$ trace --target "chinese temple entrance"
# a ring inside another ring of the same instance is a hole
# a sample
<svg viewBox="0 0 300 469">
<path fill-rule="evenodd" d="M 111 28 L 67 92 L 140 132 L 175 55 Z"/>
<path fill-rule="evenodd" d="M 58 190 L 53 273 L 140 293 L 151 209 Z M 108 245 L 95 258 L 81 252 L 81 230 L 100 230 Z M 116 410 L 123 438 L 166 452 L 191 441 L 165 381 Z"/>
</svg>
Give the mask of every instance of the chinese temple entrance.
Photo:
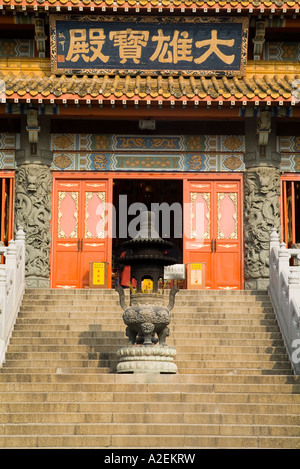
<svg viewBox="0 0 300 469">
<path fill-rule="evenodd" d="M 9 172 L 4 171 L 0 173 L 0 242 L 7 246 L 9 240 L 13 238 L 13 222 L 14 200 L 14 172 Z M 1 257 L 0 255 L 0 262 L 2 262 Z"/>
<path fill-rule="evenodd" d="M 281 187 L 282 220 L 281 218 L 282 231 L 281 235 L 283 242 L 285 242 L 288 248 L 292 248 L 295 244 L 300 245 L 300 176 L 295 174 L 291 174 L 282 176 Z"/>
<path fill-rule="evenodd" d="M 113 231 L 116 235 L 113 239 L 113 267 L 116 267 L 114 256 L 120 256 L 123 242 L 133 237 L 135 232 L 140 229 L 139 223 L 140 211 L 144 209 L 156 212 L 156 225 L 158 229 L 159 236 L 164 239 L 171 241 L 174 247 L 172 254 L 176 257 L 178 263 L 182 263 L 183 254 L 182 249 L 182 240 L 183 218 L 182 214 L 183 200 L 183 181 L 180 179 L 155 179 L 155 177 L 145 179 L 115 179 L 113 185 L 113 204 L 116 210 L 116 215 L 114 219 L 115 226 L 113 227 Z"/>
<path fill-rule="evenodd" d="M 189 207 L 189 220 L 188 229 L 185 229 L 183 263 L 206 263 L 206 289 L 215 289 L 231 290 L 243 288 L 242 216 L 242 179 L 230 177 L 225 178 L 221 175 L 215 176 L 213 181 L 208 174 L 207 177 L 199 180 L 184 180 L 184 203 Z"/>
<path fill-rule="evenodd" d="M 106 214 L 106 204 L 111 202 L 111 181 L 107 179 L 92 179 L 87 176 L 82 175 L 75 179 L 54 179 L 53 204 L 52 244 L 51 265 L 51 284 L 53 288 L 83 288 L 89 286 L 89 262 L 107 262 L 111 255 L 111 249 L 110 239 L 107 235 L 107 231 L 110 221 Z"/>
<path fill-rule="evenodd" d="M 173 243 L 172 257 L 176 257 L 178 264 L 199 263 L 206 263 L 206 289 L 243 289 L 242 214 L 243 201 L 242 184 L 242 175 L 233 174 L 149 173 L 88 173 L 68 174 L 54 173 L 51 264 L 51 284 L 53 288 L 83 288 L 89 286 L 89 262 L 107 262 L 107 288 L 112 287 L 112 271 L 118 267 L 117 260 L 121 253 L 123 242 L 135 236 L 139 228 L 139 215 L 143 209 L 155 211 L 158 216 L 157 224 L 160 237 Z"/>
</svg>

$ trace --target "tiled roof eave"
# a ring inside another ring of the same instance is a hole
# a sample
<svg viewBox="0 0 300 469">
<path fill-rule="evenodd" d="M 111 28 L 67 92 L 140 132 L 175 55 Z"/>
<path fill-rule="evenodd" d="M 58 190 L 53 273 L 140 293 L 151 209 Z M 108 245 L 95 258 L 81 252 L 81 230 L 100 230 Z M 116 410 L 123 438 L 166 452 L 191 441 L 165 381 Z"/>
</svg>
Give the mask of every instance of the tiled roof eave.
<svg viewBox="0 0 300 469">
<path fill-rule="evenodd" d="M 40 102 L 51 100 L 58 102 L 67 101 L 85 101 L 96 102 L 100 101 L 131 102 L 137 102 L 157 101 L 162 103 L 187 101 L 187 103 L 196 101 L 203 102 L 209 101 L 219 103 L 237 102 L 235 103 L 276 102 L 291 103 L 293 96 L 293 83 L 300 78 L 296 67 L 294 74 L 265 73 L 260 75 L 255 69 L 253 73 L 247 73 L 245 77 L 192 77 L 188 76 L 158 77 L 122 76 L 118 75 L 110 76 L 57 76 L 42 70 L 34 72 L 25 70 L 20 72 L 0 71 L 0 78 L 4 83 L 4 92 L 2 98 L 10 101 L 15 100 L 27 100 Z"/>
<path fill-rule="evenodd" d="M 160 0 L 95 0 L 0 0 L 0 8 L 7 7 L 12 8 L 19 7 L 23 8 L 40 9 L 42 10 L 55 8 L 88 9 L 103 10 L 103 8 L 117 8 L 121 11 L 127 9 L 137 8 L 142 10 L 157 9 L 176 11 L 184 9 L 192 9 L 201 10 L 205 9 L 212 10 L 216 10 L 249 11 L 274 10 L 274 12 L 283 12 L 299 10 L 300 4 L 300 0 L 287 1 L 279 0 L 247 0 L 243 1 L 225 0 L 227 1 L 219 0 Z"/>
<path fill-rule="evenodd" d="M 239 106 L 248 105 L 283 105 L 288 106 L 297 104 L 291 95 L 285 98 L 281 96 L 276 97 L 268 95 L 263 98 L 256 96 L 250 98 L 244 95 L 237 97 L 233 95 L 226 98 L 220 95 L 213 98 L 209 96 L 203 97 L 196 96 L 191 97 L 183 96 L 179 98 L 172 96 L 165 98 L 160 95 L 155 96 L 146 95 L 141 98 L 139 95 L 128 96 L 124 94 L 117 98 L 113 94 L 105 95 L 100 94 L 96 97 L 89 94 L 82 96 L 75 94 L 61 94 L 58 96 L 52 93 L 31 93 L 22 91 L 21 93 L 13 92 L 8 92 L 5 97 L 1 99 L 2 103 L 7 102 L 39 103 L 74 104 L 105 104 L 114 105 L 134 104 L 147 105 L 149 103 L 168 106 L 177 104 L 182 105 L 193 105 L 204 106 L 208 104 L 225 105 L 235 105 Z"/>
</svg>

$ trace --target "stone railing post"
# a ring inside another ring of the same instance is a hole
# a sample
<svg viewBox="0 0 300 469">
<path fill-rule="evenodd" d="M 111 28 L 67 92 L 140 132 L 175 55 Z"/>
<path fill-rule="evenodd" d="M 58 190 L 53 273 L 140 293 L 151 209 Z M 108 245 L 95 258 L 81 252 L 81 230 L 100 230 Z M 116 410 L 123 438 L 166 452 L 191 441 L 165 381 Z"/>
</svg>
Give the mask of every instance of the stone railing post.
<svg viewBox="0 0 300 469">
<path fill-rule="evenodd" d="M 299 346 L 300 344 L 300 307 L 300 270 L 296 271 L 291 271 L 289 277 L 289 299 L 288 322 L 288 339 L 289 341 L 287 345 L 292 364 L 294 371 L 297 375 L 300 374 Z M 294 349 L 296 346 L 296 354 L 294 357 Z"/>
<path fill-rule="evenodd" d="M 25 234 L 22 228 L 19 228 L 16 236 L 16 240 L 10 240 L 8 247 L 5 247 L 3 251 L 5 255 L 5 264 L 0 265 L 0 367 L 5 360 L 5 354 L 20 306 L 25 289 Z"/>
<path fill-rule="evenodd" d="M 278 287 L 277 296 L 279 300 L 282 296 L 281 283 L 281 279 L 282 275 L 286 277 L 286 281 L 288 281 L 289 271 L 289 261 L 291 256 L 286 248 L 286 244 L 282 242 L 281 244 L 280 242 L 280 247 L 278 253 Z"/>
<path fill-rule="evenodd" d="M 270 252 L 272 252 L 273 248 L 279 248 L 280 246 L 280 241 L 279 236 L 275 228 L 272 229 L 270 236 Z"/>
<path fill-rule="evenodd" d="M 22 227 L 19 227 L 16 233 L 15 242 L 16 242 L 16 246 L 20 247 L 20 251 L 18 255 L 18 263 L 17 267 L 19 272 L 21 276 L 21 285 L 19 286 L 24 292 L 25 288 L 25 257 L 26 253 L 25 246 L 25 233 Z"/>
<path fill-rule="evenodd" d="M 12 280 L 11 289 L 12 289 L 10 292 L 10 287 L 8 284 L 9 296 L 14 299 L 16 295 L 17 281 L 17 252 L 16 243 L 14 240 L 10 240 L 7 248 L 6 255 L 6 264 L 7 270 L 11 270 L 12 272 Z"/>
<path fill-rule="evenodd" d="M 6 304 L 5 300 L 6 296 L 6 276 L 5 265 L 0 265 L 0 367 L 3 360 L 3 358 L 5 351 L 5 333 L 6 313 Z"/>
<path fill-rule="evenodd" d="M 279 237 L 273 230 L 270 237 L 270 282 L 269 291 L 280 329 L 282 333 L 286 349 L 292 364 L 295 373 L 300 375 L 300 359 L 298 359 L 299 353 L 297 349 L 297 362 L 294 358 L 293 348 L 300 345 L 300 266 L 290 266 L 290 258 L 300 257 L 300 250 L 294 249 L 287 249 L 285 243 L 279 243 Z"/>
<path fill-rule="evenodd" d="M 294 330 L 295 330 L 293 322 L 299 322 L 299 316 L 300 310 L 299 312 L 300 300 L 300 270 L 298 271 L 291 271 L 288 279 L 289 283 L 289 325 L 288 323 L 289 329 L 289 335 L 292 340 L 299 337 L 294 337 Z M 294 317 L 294 305 L 297 305 L 298 311 L 296 311 L 297 317 Z"/>
<path fill-rule="evenodd" d="M 269 257 L 269 272 L 270 284 L 274 289 L 278 282 L 279 277 L 278 266 L 278 252 L 280 247 L 280 243 L 279 236 L 275 228 L 274 227 L 270 235 Z"/>
</svg>

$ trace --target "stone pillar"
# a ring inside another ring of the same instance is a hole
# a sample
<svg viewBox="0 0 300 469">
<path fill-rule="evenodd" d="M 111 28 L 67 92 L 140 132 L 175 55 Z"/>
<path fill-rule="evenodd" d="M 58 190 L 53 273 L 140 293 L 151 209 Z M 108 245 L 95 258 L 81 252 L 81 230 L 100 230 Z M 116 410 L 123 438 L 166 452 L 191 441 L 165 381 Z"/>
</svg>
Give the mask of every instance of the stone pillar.
<svg viewBox="0 0 300 469">
<path fill-rule="evenodd" d="M 270 234 L 273 228 L 280 232 L 280 205 L 279 201 L 280 193 L 280 155 L 276 150 L 276 122 L 271 119 L 270 113 L 261 113 L 259 119 L 250 118 L 246 119 L 245 187 L 244 226 L 244 240 L 245 252 L 244 273 L 246 289 L 266 289 L 269 284 L 269 244 Z"/>
<path fill-rule="evenodd" d="M 15 227 L 22 226 L 26 236 L 26 259 L 25 270 L 27 287 L 40 288 L 50 287 L 50 253 L 51 233 L 50 229 L 52 178 L 50 167 L 52 160 L 52 153 L 50 149 L 50 119 L 46 116 L 41 117 L 35 122 L 29 122 L 25 115 L 22 122 L 21 145 L 21 150 L 16 152 L 16 160 L 17 166 L 15 184 Z"/>
</svg>

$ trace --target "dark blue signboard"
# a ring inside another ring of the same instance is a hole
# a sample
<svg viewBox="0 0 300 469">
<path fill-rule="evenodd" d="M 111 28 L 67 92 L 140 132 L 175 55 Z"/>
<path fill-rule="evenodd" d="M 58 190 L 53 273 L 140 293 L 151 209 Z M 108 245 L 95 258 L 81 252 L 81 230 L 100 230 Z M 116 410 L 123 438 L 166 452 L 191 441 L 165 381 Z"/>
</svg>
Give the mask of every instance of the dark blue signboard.
<svg viewBox="0 0 300 469">
<path fill-rule="evenodd" d="M 53 15 L 50 22 L 51 30 L 51 39 L 52 69 L 54 73 L 90 74 L 119 73 L 161 74 L 165 73 L 174 74 L 185 73 L 197 75 L 243 75 L 245 71 L 247 44 L 247 18 L 189 18 L 171 19 L 119 17 L 59 16 Z"/>
</svg>

